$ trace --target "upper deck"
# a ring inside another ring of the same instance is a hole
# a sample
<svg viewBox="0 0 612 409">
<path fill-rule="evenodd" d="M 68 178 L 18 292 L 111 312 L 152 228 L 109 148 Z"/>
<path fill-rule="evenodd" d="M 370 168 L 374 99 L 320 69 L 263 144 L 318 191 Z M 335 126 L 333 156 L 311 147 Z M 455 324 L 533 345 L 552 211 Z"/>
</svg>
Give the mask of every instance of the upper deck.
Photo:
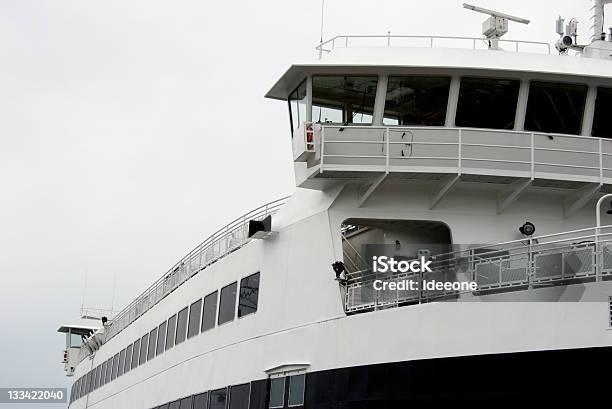
<svg viewBox="0 0 612 409">
<path fill-rule="evenodd" d="M 596 41 L 584 49 L 581 56 L 554 55 L 549 44 L 525 41 L 499 40 L 499 49 L 491 49 L 488 41 L 481 38 L 458 37 L 388 36 L 338 36 L 317 46 L 318 60 L 312 63 L 293 65 L 270 90 L 266 97 L 288 100 L 293 141 L 293 155 L 296 166 L 296 183 L 301 187 L 324 189 L 340 180 L 365 179 L 364 190 L 374 187 L 390 173 L 405 179 L 445 180 L 436 195 L 460 179 L 506 186 L 516 181 L 521 190 L 530 185 L 570 189 L 572 195 L 598 192 L 599 188 L 612 182 L 612 119 L 608 114 L 612 108 L 612 42 Z"/>
</svg>

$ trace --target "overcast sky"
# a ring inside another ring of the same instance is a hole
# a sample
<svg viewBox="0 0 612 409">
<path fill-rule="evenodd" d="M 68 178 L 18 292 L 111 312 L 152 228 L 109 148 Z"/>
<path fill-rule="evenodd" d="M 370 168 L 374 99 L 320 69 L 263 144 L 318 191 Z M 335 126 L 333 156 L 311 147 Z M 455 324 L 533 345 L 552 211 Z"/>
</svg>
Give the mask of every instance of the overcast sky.
<svg viewBox="0 0 612 409">
<path fill-rule="evenodd" d="M 67 386 L 74 380 L 65 378 L 60 360 L 65 338 L 56 332 L 58 326 L 77 317 L 82 303 L 85 275 L 87 282 L 85 306 L 109 309 L 113 300 L 113 280 L 117 277 L 114 306 L 121 309 L 206 236 L 245 211 L 294 191 L 287 104 L 262 97 L 290 64 L 315 58 L 320 26 L 320 1 L 277 0 L 271 1 L 0 0 L 0 246 L 1 353 L 0 386 Z M 462 9 L 460 0 L 417 1 L 326 0 L 325 37 L 343 33 L 479 36 L 484 16 Z M 529 27 L 511 23 L 508 38 L 554 42 L 556 16 L 577 17 L 584 42 L 590 37 L 589 0 L 541 1 L 514 1 L 472 0 L 476 4 L 531 19 Z"/>
</svg>

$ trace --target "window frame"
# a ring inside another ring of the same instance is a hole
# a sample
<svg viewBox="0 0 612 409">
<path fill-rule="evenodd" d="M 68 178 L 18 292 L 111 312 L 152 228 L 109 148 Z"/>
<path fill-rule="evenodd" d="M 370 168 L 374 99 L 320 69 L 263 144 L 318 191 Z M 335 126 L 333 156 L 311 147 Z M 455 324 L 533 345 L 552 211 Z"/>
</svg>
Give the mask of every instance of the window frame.
<svg viewBox="0 0 612 409">
<path fill-rule="evenodd" d="M 217 326 L 219 326 L 232 322 L 236 320 L 237 310 L 238 286 L 238 281 L 235 281 L 222 287 L 219 293 L 218 311 L 217 316 Z M 233 286 L 235 286 L 235 289 L 233 299 L 233 311 L 232 318 L 229 320 L 221 322 L 221 310 L 223 302 L 223 291 Z"/>
<path fill-rule="evenodd" d="M 175 338 L 176 330 L 177 318 L 177 314 L 173 314 L 166 320 L 167 324 L 166 328 L 165 349 L 163 350 L 167 351 L 175 346 L 174 342 Z M 173 326 L 172 333 L 170 333 L 170 325 L 169 325 L 171 321 L 173 322 Z M 171 344 L 169 344 L 169 339 L 171 342 Z"/>
<path fill-rule="evenodd" d="M 256 313 L 258 309 L 259 293 L 261 278 L 261 274 L 259 270 L 258 272 L 254 273 L 242 278 L 239 282 L 240 284 L 237 290 L 237 312 L 236 314 L 238 319 L 240 319 Z M 241 314 L 241 297 L 243 286 L 243 282 L 255 276 L 259 277 L 258 278 L 257 285 L 257 298 L 254 309 L 253 311 Z"/>
<path fill-rule="evenodd" d="M 523 131 L 539 134 L 562 135 L 581 136 L 583 125 L 584 127 L 585 116 L 588 99 L 588 91 L 589 87 L 587 83 L 576 81 L 567 81 L 552 79 L 531 78 L 529 81 L 529 85 L 526 100 L 523 122 Z M 568 133 L 529 129 L 528 127 L 529 111 L 531 99 L 530 97 L 534 83 L 562 86 L 569 86 L 584 87 L 584 99 L 582 103 L 582 111 L 579 117 L 579 123 L 576 133 Z"/>
<path fill-rule="evenodd" d="M 198 335 L 201 331 L 202 311 L 204 303 L 202 297 L 200 299 L 190 304 L 189 309 L 189 314 L 187 324 L 187 332 L 186 339 L 189 339 L 193 337 Z M 192 326 L 192 322 L 195 318 L 194 311 L 194 306 L 199 303 L 200 305 L 197 314 L 197 319 L 194 323 L 197 327 L 197 329 L 194 329 L 194 333 L 191 332 Z"/>
<path fill-rule="evenodd" d="M 462 128 L 485 129 L 494 130 L 511 131 L 517 128 L 517 113 L 519 112 L 521 101 L 521 88 L 522 80 L 517 77 L 501 77 L 489 76 L 471 75 L 460 75 L 459 80 L 458 91 L 455 109 L 454 127 Z M 516 83 L 516 97 L 512 119 L 512 127 L 506 128 L 499 127 L 495 128 L 478 126 L 472 124 L 470 125 L 459 125 L 458 122 L 462 97 L 462 87 L 466 79 L 469 82 L 474 80 L 491 81 L 507 81 Z M 525 108 L 525 116 L 528 100 L 528 92 Z"/>
<path fill-rule="evenodd" d="M 276 376 L 278 377 L 274 377 L 270 378 L 270 398 L 268 402 L 268 409 L 277 409 L 284 408 L 286 395 L 285 390 L 287 382 L 286 381 L 287 376 Z M 282 380 L 282 389 L 281 405 L 279 406 L 271 406 L 271 400 L 272 382 L 276 380 Z"/>
<path fill-rule="evenodd" d="M 288 376 L 289 380 L 289 392 L 287 398 L 287 407 L 295 407 L 304 406 L 305 402 L 306 382 L 306 373 L 299 373 L 292 375 Z M 294 377 L 303 377 L 303 386 L 302 390 L 301 403 L 297 404 L 291 404 L 291 392 L 292 394 L 291 382 L 292 378 L 296 378 Z"/>
<path fill-rule="evenodd" d="M 157 339 L 156 346 L 156 350 L 155 355 L 158 356 L 165 351 L 166 334 L 167 330 L 167 320 L 158 325 Z M 163 345 L 160 352 L 160 341 L 163 342 Z M 162 331 L 160 331 L 160 327 L 161 329 L 163 324 L 163 338 L 162 335 Z"/>
<path fill-rule="evenodd" d="M 219 290 L 216 290 L 203 297 L 202 315 L 201 319 L 200 334 L 210 330 L 214 329 L 217 325 L 218 316 L 219 296 Z M 212 306 L 214 314 L 212 322 L 212 326 L 205 328 L 204 321 L 206 317 L 205 311 L 206 313 L 207 300 L 214 295 L 213 301 L 214 299 L 214 305 Z"/>
<path fill-rule="evenodd" d="M 227 398 L 228 402 L 227 401 L 226 409 L 232 409 L 232 389 L 238 387 L 242 387 L 246 385 L 248 386 L 247 399 L 247 403 L 246 408 L 249 409 L 250 407 L 251 395 L 251 391 L 252 387 L 251 382 L 245 382 L 247 383 L 243 383 L 229 386 L 228 395 L 227 393 L 228 399 Z"/>
<path fill-rule="evenodd" d="M 174 344 L 175 346 L 182 343 L 186 341 L 187 334 L 187 330 L 189 318 L 189 306 L 186 306 L 180 310 L 177 314 L 175 337 Z M 185 315 L 185 327 L 182 336 L 183 337 L 179 342 L 179 324 L 181 315 L 184 311 Z"/>
</svg>

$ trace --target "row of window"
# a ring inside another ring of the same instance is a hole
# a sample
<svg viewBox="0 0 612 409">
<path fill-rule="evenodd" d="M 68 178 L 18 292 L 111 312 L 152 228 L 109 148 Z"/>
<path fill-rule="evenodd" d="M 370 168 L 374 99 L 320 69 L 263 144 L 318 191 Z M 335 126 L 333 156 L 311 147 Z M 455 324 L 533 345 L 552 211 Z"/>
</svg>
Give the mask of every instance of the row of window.
<svg viewBox="0 0 612 409">
<path fill-rule="evenodd" d="M 451 78 L 446 76 L 390 76 L 387 83 L 383 124 L 388 125 L 407 125 L 440 126 L 445 125 Z M 455 126 L 498 129 L 514 129 L 521 81 L 514 79 L 462 77 L 460 83 Z M 378 76 L 326 76 L 312 77 L 312 122 L 372 124 Z M 588 85 L 539 81 L 530 81 L 524 128 L 528 131 L 567 134 L 580 134 L 588 89 Z M 612 138 L 612 88 L 598 87 L 591 136 Z M 306 82 L 304 81 L 289 97 L 290 116 L 293 130 L 306 120 Z"/>
<path fill-rule="evenodd" d="M 220 325 L 234 320 L 236 313 L 237 281 L 222 288 L 218 297 L 219 291 L 215 291 L 185 307 L 162 323 L 80 378 L 74 383 L 71 393 L 71 402 L 110 382 L 177 345 L 194 336 L 214 328 L 216 324 Z M 239 318 L 257 312 L 260 273 L 258 272 L 240 280 L 240 288 L 237 313 Z"/>
<path fill-rule="evenodd" d="M 152 409 L 249 409 L 250 403 L 251 387 L 251 383 L 247 383 L 209 391 L 193 395 L 158 406 Z M 274 378 L 270 380 L 268 406 L 270 408 L 278 408 L 303 406 L 304 402 L 305 382 L 305 374 L 295 375 L 294 376 Z"/>
</svg>

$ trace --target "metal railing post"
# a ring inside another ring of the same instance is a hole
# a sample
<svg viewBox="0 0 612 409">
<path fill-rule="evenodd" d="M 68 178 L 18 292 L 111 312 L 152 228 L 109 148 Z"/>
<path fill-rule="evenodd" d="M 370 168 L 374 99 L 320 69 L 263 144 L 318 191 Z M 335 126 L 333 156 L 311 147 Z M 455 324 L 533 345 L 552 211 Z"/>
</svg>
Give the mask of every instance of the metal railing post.
<svg viewBox="0 0 612 409">
<path fill-rule="evenodd" d="M 462 128 L 459 128 L 458 131 L 458 175 L 461 176 L 462 172 Z"/>
<path fill-rule="evenodd" d="M 530 171 L 531 179 L 534 180 L 535 176 L 535 146 L 534 135 L 533 131 L 530 135 Z"/>
<path fill-rule="evenodd" d="M 386 137 L 386 161 L 385 170 L 387 174 L 389 173 L 390 169 L 390 129 L 388 126 L 385 131 Z"/>
<path fill-rule="evenodd" d="M 325 151 L 324 153 L 325 141 L 325 126 L 321 126 L 321 139 L 320 144 L 321 142 L 320 150 L 321 154 L 320 161 L 320 173 L 322 174 L 324 171 L 324 157 Z"/>
<path fill-rule="evenodd" d="M 599 163 L 599 171 L 600 185 L 603 185 L 603 160 L 602 143 L 602 139 L 598 137 L 598 143 Z"/>
</svg>

